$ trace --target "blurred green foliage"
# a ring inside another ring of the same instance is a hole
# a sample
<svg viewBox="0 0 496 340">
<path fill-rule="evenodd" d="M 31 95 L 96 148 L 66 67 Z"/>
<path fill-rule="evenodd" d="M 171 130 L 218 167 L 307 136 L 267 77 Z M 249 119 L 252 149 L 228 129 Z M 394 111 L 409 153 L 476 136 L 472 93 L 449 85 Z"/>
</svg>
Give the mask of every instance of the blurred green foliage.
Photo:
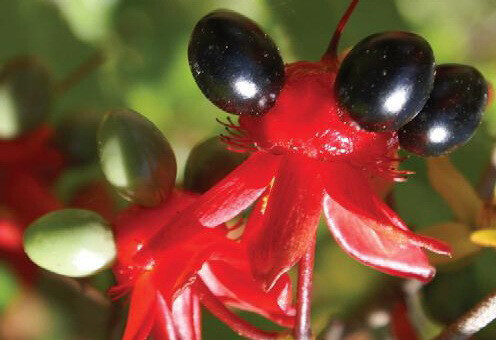
<svg viewBox="0 0 496 340">
<path fill-rule="evenodd" d="M 189 151 L 195 143 L 222 130 L 214 118 L 226 116 L 203 97 L 190 74 L 186 53 L 189 35 L 196 21 L 206 13 L 217 8 L 234 9 L 254 19 L 272 36 L 280 48 L 284 61 L 317 60 L 325 49 L 336 24 L 347 4 L 348 0 L 318 0 L 310 1 L 288 0 L 207 0 L 203 1 L 183 0 L 1 0 L 0 5 L 0 64 L 18 55 L 36 55 L 52 70 L 55 81 L 60 81 L 98 50 L 105 55 L 105 63 L 56 100 L 50 120 L 56 125 L 72 112 L 88 110 L 102 113 L 113 108 L 128 107 L 145 115 L 163 131 L 176 152 L 180 175 Z M 371 33 L 388 30 L 410 30 L 425 36 L 432 46 L 439 62 L 469 63 L 481 69 L 491 83 L 496 83 L 496 45 L 492 42 L 496 28 L 496 7 L 493 0 L 459 0 L 443 1 L 421 0 L 362 0 L 344 32 L 341 48 L 349 47 Z M 333 316 L 347 317 L 391 278 L 356 263 L 340 251 L 322 225 L 319 238 L 316 271 L 315 302 L 315 322 L 317 332 Z M 55 327 L 44 338 L 53 339 L 79 339 L 108 339 L 106 328 L 108 312 L 95 307 L 52 280 L 46 279 L 41 283 Z M 476 302 L 483 292 L 496 288 L 495 257 L 474 258 L 472 266 L 441 275 L 433 282 L 428 291 L 439 299 L 429 307 L 433 314 L 446 312 L 446 318 L 454 317 Z M 417 230 L 453 218 L 449 208 L 428 184 L 424 160 L 411 156 L 401 166 L 417 173 L 406 183 L 397 185 L 395 189 L 397 209 L 407 223 Z M 489 160 L 496 129 L 496 114 L 494 104 L 487 113 L 482 127 L 470 143 L 450 157 L 474 185 L 478 184 Z M 0 269 L 0 309 L 4 307 L 15 291 L 11 276 L 2 265 Z M 206 316 L 205 339 L 233 339 L 234 335 L 218 322 Z M 445 281 L 451 282 L 450 274 L 464 284 L 451 287 L 455 292 L 440 289 Z M 78 182 L 77 178 L 87 178 L 86 171 L 74 170 L 67 182 Z M 108 278 L 98 283 L 103 290 L 112 283 Z M 66 185 L 59 185 L 59 192 L 68 192 Z M 461 296 L 471 290 L 473 298 Z M 484 338 L 494 340 L 494 334 Z"/>
</svg>

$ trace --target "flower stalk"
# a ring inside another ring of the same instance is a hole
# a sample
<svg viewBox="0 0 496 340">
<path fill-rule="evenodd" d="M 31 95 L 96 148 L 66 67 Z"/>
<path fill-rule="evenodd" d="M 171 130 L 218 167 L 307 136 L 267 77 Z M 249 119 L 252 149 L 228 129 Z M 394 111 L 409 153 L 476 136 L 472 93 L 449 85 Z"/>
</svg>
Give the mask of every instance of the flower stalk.
<svg viewBox="0 0 496 340">
<path fill-rule="evenodd" d="M 486 297 L 474 307 L 452 324 L 449 326 L 438 336 L 433 340 L 464 340 L 470 338 L 485 327 L 496 318 L 496 291 L 494 291 Z"/>
<path fill-rule="evenodd" d="M 346 11 L 340 20 L 335 31 L 333 35 L 326 51 L 322 57 L 322 61 L 331 61 L 337 63 L 337 50 L 340 38 L 343 31 L 350 17 L 359 1 L 360 0 L 352 0 L 349 5 Z"/>
<path fill-rule="evenodd" d="M 312 299 L 313 277 L 313 271 L 315 252 L 316 235 L 315 234 L 307 250 L 304 255 L 300 260 L 298 266 L 297 306 L 296 323 L 293 332 L 294 338 L 297 340 L 309 340 L 312 338 L 311 323 L 311 307 Z"/>
<path fill-rule="evenodd" d="M 63 78 L 56 86 L 55 90 L 58 96 L 66 92 L 72 88 L 88 75 L 98 68 L 106 60 L 101 50 L 94 53 L 86 60 L 80 65 Z"/>
<path fill-rule="evenodd" d="M 236 315 L 227 308 L 225 306 L 210 290 L 204 282 L 198 276 L 195 282 L 195 293 L 198 295 L 203 306 L 207 309 L 220 320 L 241 336 L 254 340 L 265 340 L 280 339 L 278 333 L 274 332 L 269 332 L 261 330 L 252 325 Z"/>
</svg>

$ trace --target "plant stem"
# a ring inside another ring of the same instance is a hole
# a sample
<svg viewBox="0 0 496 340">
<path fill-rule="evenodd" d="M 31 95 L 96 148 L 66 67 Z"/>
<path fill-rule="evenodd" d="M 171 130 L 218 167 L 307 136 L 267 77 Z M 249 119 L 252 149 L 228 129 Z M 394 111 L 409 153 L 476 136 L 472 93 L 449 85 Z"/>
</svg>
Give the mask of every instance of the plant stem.
<svg viewBox="0 0 496 340">
<path fill-rule="evenodd" d="M 334 33 L 327 49 L 320 60 L 324 61 L 331 61 L 337 63 L 337 49 L 342 32 L 351 15 L 359 1 L 360 0 L 351 0 L 350 4 L 340 20 Z"/>
<path fill-rule="evenodd" d="M 111 301 L 104 293 L 93 286 L 88 282 L 84 280 L 80 280 L 70 277 L 63 276 L 58 274 L 48 273 L 47 275 L 62 283 L 68 287 L 76 291 L 89 300 L 102 307 L 107 308 L 111 306 Z"/>
<path fill-rule="evenodd" d="M 312 338 L 311 325 L 311 312 L 313 277 L 313 269 L 314 263 L 316 235 L 315 234 L 307 250 L 304 255 L 300 260 L 298 266 L 297 308 L 297 312 L 293 334 L 295 340 L 309 340 Z"/>
<path fill-rule="evenodd" d="M 198 295 L 203 306 L 208 309 L 211 313 L 227 325 L 234 331 L 241 336 L 254 340 L 271 340 L 280 338 L 278 333 L 264 331 L 257 328 L 241 318 L 229 310 L 224 305 L 210 290 L 200 277 L 197 277 L 194 286 L 195 293 Z"/>
<path fill-rule="evenodd" d="M 461 317 L 454 323 L 446 328 L 440 335 L 435 338 L 435 340 L 463 340 L 468 339 L 473 335 L 481 330 L 496 318 L 496 291 L 494 291 Z"/>
<path fill-rule="evenodd" d="M 56 85 L 56 92 L 58 96 L 66 92 L 77 84 L 85 77 L 93 71 L 103 63 L 105 59 L 102 53 L 98 51 L 92 55 L 75 69 L 71 72 L 63 79 Z"/>
</svg>

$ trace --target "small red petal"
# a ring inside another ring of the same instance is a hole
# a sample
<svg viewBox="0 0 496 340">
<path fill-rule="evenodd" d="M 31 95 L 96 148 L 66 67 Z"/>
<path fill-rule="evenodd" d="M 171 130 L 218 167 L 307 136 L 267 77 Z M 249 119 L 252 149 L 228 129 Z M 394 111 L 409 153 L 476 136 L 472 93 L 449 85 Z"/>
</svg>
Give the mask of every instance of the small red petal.
<svg viewBox="0 0 496 340">
<path fill-rule="evenodd" d="M 177 226 L 175 230 L 169 224 L 177 215 L 181 211 L 191 204 L 196 198 L 196 196 L 182 192 L 174 191 L 167 200 L 158 206 L 153 208 L 145 208 L 137 205 L 133 205 L 118 215 L 114 224 L 114 228 L 118 252 L 118 256 L 119 262 L 123 265 L 133 265 L 133 256 L 146 245 L 155 234 L 163 231 L 161 249 L 167 248 L 167 244 L 172 245 L 176 245 L 175 238 L 185 234 L 177 231 L 184 229 L 183 226 Z"/>
<path fill-rule="evenodd" d="M 114 200 L 106 185 L 103 181 L 95 181 L 86 185 L 76 192 L 70 203 L 70 206 L 93 211 L 98 213 L 107 220 L 112 220 L 116 211 Z"/>
<path fill-rule="evenodd" d="M 346 209 L 336 201 L 325 195 L 324 202 L 324 211 L 329 228 L 339 245 L 351 256 L 363 263 L 386 273 L 398 276 L 413 278 L 428 282 L 435 275 L 435 269 L 429 265 L 428 260 L 421 248 L 411 243 L 408 237 L 390 225 L 382 224 L 376 220 L 359 215 Z"/>
<path fill-rule="evenodd" d="M 226 228 L 205 228 L 189 214 L 191 205 L 198 197 L 194 195 L 178 191 L 173 193 L 169 199 L 159 206 L 154 208 L 143 208 L 135 206 L 128 209 L 118 217 L 115 224 L 118 261 L 113 269 L 118 280 L 121 285 L 130 285 L 145 271 L 151 272 L 153 282 L 160 291 L 167 304 L 172 306 L 172 302 L 187 286 L 192 283 L 197 273 L 205 262 L 225 247 L 229 247 L 233 242 L 225 237 Z"/>
<path fill-rule="evenodd" d="M 374 220 L 378 223 L 395 229 L 409 239 L 412 244 L 422 247 L 434 252 L 445 255 L 451 255 L 451 248 L 443 242 L 424 236 L 418 235 L 410 231 L 406 225 L 392 209 L 387 206 L 372 189 L 363 172 L 348 164 L 343 162 L 335 162 L 322 165 L 322 172 L 323 179 L 325 183 L 326 191 L 331 198 L 347 210 L 363 217 Z"/>
<path fill-rule="evenodd" d="M 0 182 L 2 189 L 2 194 L 0 198 L 3 204 L 14 211 L 23 225 L 27 225 L 39 217 L 49 212 L 62 208 L 62 205 L 50 190 L 48 185 L 35 176 L 24 170 L 13 170 L 4 172 Z"/>
<path fill-rule="evenodd" d="M 260 151 L 251 155 L 249 159 L 247 160 L 202 196 L 197 203 L 194 213 L 197 217 L 201 224 L 207 227 L 214 227 L 229 220 L 237 215 L 249 206 L 261 195 L 272 179 L 276 171 L 280 161 L 280 157 L 264 152 Z"/>
<path fill-rule="evenodd" d="M 331 198 L 339 203 L 344 208 L 352 212 L 368 218 L 373 219 L 385 224 L 391 223 L 389 217 L 376 207 L 375 193 L 370 189 L 370 185 L 366 178 L 364 173 L 349 164 L 345 162 L 333 162 L 331 163 L 322 163 L 321 171 L 326 191 Z"/>
<path fill-rule="evenodd" d="M 12 219 L 0 216 L 0 249 L 8 251 L 20 251 L 23 249 L 22 244 L 22 230 L 21 226 Z"/>
<path fill-rule="evenodd" d="M 39 272 L 39 268 L 29 259 L 23 249 L 22 236 L 22 226 L 12 217 L 7 212 L 6 216 L 0 216 L 0 260 L 2 260 L 15 271 L 19 279 L 27 286 L 31 286 L 35 281 Z"/>
<path fill-rule="evenodd" d="M 157 310 L 156 300 L 157 296 L 157 292 L 151 280 L 150 273 L 143 273 L 143 275 L 137 280 L 132 292 L 127 323 L 122 340 L 146 340 L 148 337 L 155 321 L 155 314 Z"/>
<path fill-rule="evenodd" d="M 0 164 L 5 165 L 10 165 L 24 163 L 36 156 L 37 153 L 46 146 L 47 142 L 53 137 L 53 129 L 46 125 L 44 125 L 39 128 L 27 134 L 12 140 L 0 140 L 0 150 L 2 151 L 0 154 Z"/>
<path fill-rule="evenodd" d="M 182 339 L 177 336 L 177 330 L 174 323 L 174 319 L 166 303 L 164 298 L 159 294 L 157 294 L 157 313 L 155 322 L 153 328 L 152 333 L 154 339 L 165 340 L 178 340 Z"/>
<path fill-rule="evenodd" d="M 180 338 L 181 339 L 201 340 L 201 312 L 199 300 L 190 288 L 186 288 L 176 299 L 173 304 L 172 313 L 172 317 Z"/>
<path fill-rule="evenodd" d="M 197 273 L 201 268 L 204 262 L 209 259 L 213 251 L 210 247 L 202 251 L 201 249 L 183 248 L 178 247 L 167 252 L 163 252 L 160 257 L 155 259 L 154 279 L 160 290 L 167 304 L 171 306 L 173 302 L 183 291 L 183 290 L 193 283 Z"/>
<path fill-rule="evenodd" d="M 269 195 L 266 210 L 263 214 L 263 219 L 255 214 L 255 223 L 261 222 L 263 226 L 248 225 L 247 229 L 254 228 L 257 232 L 248 231 L 249 235 L 249 255 L 251 259 L 253 273 L 256 278 L 262 282 L 267 289 L 273 286 L 279 276 L 295 264 L 305 252 L 316 231 L 321 210 L 322 199 L 324 190 L 318 171 L 318 161 L 310 159 L 304 156 L 294 155 L 286 155 L 282 162 Z"/>
<path fill-rule="evenodd" d="M 436 253 L 443 255 L 451 256 L 452 252 L 452 248 L 447 244 L 439 240 L 430 237 L 417 234 L 411 232 L 401 219 L 397 215 L 388 205 L 379 200 L 376 196 L 376 206 L 383 211 L 385 215 L 389 218 L 392 224 L 393 225 L 400 229 L 402 229 L 409 238 L 411 243 L 429 250 Z"/>
<path fill-rule="evenodd" d="M 34 174 L 45 180 L 52 180 L 59 175 L 64 163 L 62 155 L 53 145 L 54 132 L 52 128 L 46 125 L 44 125 L 33 131 L 14 140 L 0 140 L 0 165 L 3 167 L 23 169 L 27 169 Z"/>
<path fill-rule="evenodd" d="M 295 311 L 292 304 L 292 297 L 291 282 L 288 275 L 282 275 L 271 290 L 267 292 L 263 290 L 261 285 L 252 277 L 249 264 L 246 259 L 239 261 L 235 267 L 221 261 L 210 261 L 204 265 L 202 269 L 199 273 L 202 279 L 212 292 L 215 295 L 225 303 L 240 309 L 260 314 L 283 326 L 290 327 L 294 326 L 294 319 Z"/>
</svg>

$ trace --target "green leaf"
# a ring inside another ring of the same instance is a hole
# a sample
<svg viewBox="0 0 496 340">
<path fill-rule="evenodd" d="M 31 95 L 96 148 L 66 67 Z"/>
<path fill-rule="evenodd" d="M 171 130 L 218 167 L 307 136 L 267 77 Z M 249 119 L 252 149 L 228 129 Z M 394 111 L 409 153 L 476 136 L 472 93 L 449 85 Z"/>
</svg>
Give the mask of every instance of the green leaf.
<svg viewBox="0 0 496 340">
<path fill-rule="evenodd" d="M 18 292 L 18 287 L 15 276 L 4 262 L 0 262 L 0 287 L 3 287 L 0 290 L 0 315 L 4 310 L 12 301 Z"/>
<path fill-rule="evenodd" d="M 448 157 L 427 158 L 428 171 L 429 179 L 433 187 L 443 198 L 449 205 L 459 221 L 465 224 L 470 224 L 474 223 L 476 217 L 482 207 L 482 203 L 472 186 L 458 170 L 453 166 Z"/>
<path fill-rule="evenodd" d="M 116 257 L 116 248 L 111 229 L 107 222 L 95 212 L 79 209 L 64 209 L 47 214 L 32 223 L 24 233 L 24 249 L 31 260 L 41 267 L 58 274 L 74 277 L 82 277 L 92 275 L 110 266 Z"/>
<path fill-rule="evenodd" d="M 415 230 L 446 221 L 453 220 L 453 214 L 446 202 L 436 193 L 430 184 L 428 179 L 425 160 L 419 157 L 408 157 L 401 165 L 402 169 L 412 171 L 415 173 L 408 177 L 408 181 L 401 183 L 397 183 L 394 188 L 394 192 L 396 200 L 395 209 L 410 227 Z"/>
<path fill-rule="evenodd" d="M 126 109 L 118 109 L 107 113 L 101 123 L 97 136 L 100 161 L 105 177 L 117 190 L 120 195 L 129 201 L 150 207 L 160 204 L 170 193 L 174 185 L 177 169 L 174 154 L 168 142 L 155 125 L 137 112 Z"/>
</svg>

